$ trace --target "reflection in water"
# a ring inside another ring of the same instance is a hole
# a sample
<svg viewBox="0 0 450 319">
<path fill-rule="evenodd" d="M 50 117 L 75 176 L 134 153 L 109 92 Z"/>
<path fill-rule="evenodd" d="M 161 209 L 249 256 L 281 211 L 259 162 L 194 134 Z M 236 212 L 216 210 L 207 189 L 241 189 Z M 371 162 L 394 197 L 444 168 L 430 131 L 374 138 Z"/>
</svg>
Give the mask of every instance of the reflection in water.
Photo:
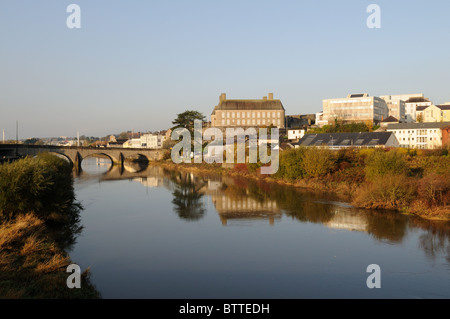
<svg viewBox="0 0 450 319">
<path fill-rule="evenodd" d="M 78 174 L 82 174 L 101 175 L 106 173 L 110 170 L 112 166 L 112 162 L 111 161 L 108 157 L 99 155 L 97 157 L 97 155 L 94 157 L 88 157 L 84 159 L 81 163 L 81 168 Z"/>
<path fill-rule="evenodd" d="M 450 263 L 450 238 L 449 223 L 443 223 L 438 221 L 424 220 L 417 218 L 411 218 L 411 224 L 422 229 L 426 230 L 426 232 L 420 236 L 420 240 L 419 247 L 425 251 L 426 255 L 429 259 L 434 260 L 439 256 L 446 256 L 447 263 Z"/>
<path fill-rule="evenodd" d="M 199 221 L 206 213 L 204 199 L 210 199 L 223 225 L 235 225 L 244 224 L 256 220 L 267 220 L 272 226 L 282 219 L 283 215 L 303 223 L 317 223 L 333 229 L 349 231 L 355 231 L 367 233 L 377 240 L 391 244 L 398 244 L 403 242 L 409 228 L 419 228 L 425 231 L 418 244 L 430 259 L 444 254 L 450 262 L 450 223 L 429 221 L 418 218 L 409 217 L 395 212 L 362 210 L 335 201 L 334 197 L 324 194 L 316 194 L 304 191 L 291 187 L 243 178 L 220 176 L 200 176 L 184 172 L 170 171 L 157 166 L 150 165 L 146 167 L 135 163 L 134 169 L 127 165 L 124 170 L 116 165 L 99 177 L 101 181 L 128 179 L 138 182 L 149 188 L 156 187 L 163 187 L 171 191 L 174 208 L 180 218 L 189 221 Z M 92 179 L 92 176 L 81 174 L 80 179 Z"/>
<path fill-rule="evenodd" d="M 169 172 L 170 176 L 170 180 L 174 183 L 175 188 L 172 193 L 174 197 L 172 202 L 175 206 L 174 210 L 178 213 L 179 217 L 191 221 L 195 221 L 201 219 L 204 215 L 206 211 L 203 203 L 201 199 L 204 195 L 199 191 L 208 183 L 204 180 L 193 176 L 194 174 L 178 172 Z"/>
</svg>

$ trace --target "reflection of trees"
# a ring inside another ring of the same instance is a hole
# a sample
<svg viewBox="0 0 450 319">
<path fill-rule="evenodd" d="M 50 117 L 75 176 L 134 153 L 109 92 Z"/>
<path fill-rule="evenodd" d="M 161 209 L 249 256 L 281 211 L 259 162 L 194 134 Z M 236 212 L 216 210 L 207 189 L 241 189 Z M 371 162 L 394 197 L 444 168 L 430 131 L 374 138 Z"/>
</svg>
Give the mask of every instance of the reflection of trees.
<svg viewBox="0 0 450 319">
<path fill-rule="evenodd" d="M 83 207 L 77 202 L 74 201 L 63 211 L 64 217 L 57 220 L 49 221 L 48 223 L 52 231 L 51 234 L 58 246 L 67 251 L 72 249 L 72 246 L 76 243 L 76 239 L 82 231 L 83 227 L 80 220 L 80 213 Z"/>
<path fill-rule="evenodd" d="M 400 243 L 403 239 L 406 234 L 408 223 L 408 217 L 401 215 L 397 212 L 385 211 L 373 211 L 367 210 L 365 212 L 366 218 L 368 222 L 368 232 L 374 236 L 377 239 L 381 241 L 386 241 L 393 243 Z"/>
<path fill-rule="evenodd" d="M 204 205 L 201 199 L 203 195 L 200 191 L 206 184 L 207 182 L 199 178 L 194 178 L 192 174 L 188 173 L 174 172 L 170 172 L 170 179 L 174 184 L 175 189 L 171 194 L 175 197 L 171 202 L 175 205 L 174 210 L 178 213 L 179 217 L 191 221 L 195 221 L 200 219 L 204 216 L 206 209 L 205 211 Z"/>
<path fill-rule="evenodd" d="M 445 256 L 446 260 L 450 263 L 450 222 L 445 222 L 426 220 L 419 218 L 411 218 L 411 224 L 426 231 L 426 233 L 422 234 L 419 239 L 419 247 L 423 249 L 427 257 L 431 259 L 434 259 L 440 255 Z"/>
</svg>

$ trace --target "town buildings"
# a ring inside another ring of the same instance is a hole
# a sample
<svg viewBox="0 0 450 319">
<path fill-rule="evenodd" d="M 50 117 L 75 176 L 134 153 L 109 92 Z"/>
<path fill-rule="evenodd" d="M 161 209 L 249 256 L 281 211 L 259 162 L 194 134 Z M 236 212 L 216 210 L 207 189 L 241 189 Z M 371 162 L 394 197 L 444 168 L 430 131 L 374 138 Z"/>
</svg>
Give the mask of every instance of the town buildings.
<svg viewBox="0 0 450 319">
<path fill-rule="evenodd" d="M 211 126 L 223 129 L 237 127 L 247 128 L 248 127 L 253 127 L 274 126 L 278 128 L 285 128 L 285 110 L 280 100 L 273 98 L 273 93 L 270 93 L 261 99 L 252 99 L 248 100 L 242 99 L 227 99 L 225 93 L 222 93 L 219 99 L 219 103 L 214 109 L 211 115 Z"/>
<path fill-rule="evenodd" d="M 450 124 L 450 122 L 431 122 L 427 123 L 409 123 L 389 124 L 386 131 L 394 133 L 399 142 L 400 146 L 406 148 L 429 149 L 439 148 L 443 146 L 442 129 Z"/>
<path fill-rule="evenodd" d="M 335 121 L 339 121 L 343 123 L 356 122 L 362 122 L 374 124 L 379 124 L 381 121 L 389 116 L 389 110 L 386 101 L 379 97 L 370 96 L 366 93 L 361 94 L 350 94 L 345 98 L 339 98 L 323 100 L 323 117 L 321 121 L 332 125 Z"/>
<path fill-rule="evenodd" d="M 321 147 L 325 147 L 331 149 L 354 148 L 378 148 L 399 147 L 399 143 L 393 132 L 363 132 L 361 133 L 333 133 L 311 134 L 306 134 L 300 139 L 298 143 L 293 143 L 294 147 L 310 147 L 314 146 Z"/>
<path fill-rule="evenodd" d="M 450 121 L 450 103 L 445 103 L 447 104 L 440 105 L 418 106 L 416 109 L 416 122 L 443 122 Z"/>
<path fill-rule="evenodd" d="M 410 123 L 412 122 L 416 122 L 416 116 L 417 108 L 420 107 L 424 107 L 431 106 L 432 102 L 427 98 L 425 98 L 423 94 L 416 94 L 419 96 L 412 96 L 407 100 L 405 102 L 406 118 L 406 122 Z"/>
<path fill-rule="evenodd" d="M 395 118 L 400 122 L 406 122 L 406 115 L 405 102 L 409 97 L 409 95 L 387 95 L 385 96 L 380 96 L 386 103 L 388 108 L 388 112 L 389 116 Z"/>
<path fill-rule="evenodd" d="M 305 130 L 303 129 L 289 129 L 288 132 L 288 140 L 296 140 L 302 138 L 305 134 Z"/>
<path fill-rule="evenodd" d="M 142 148 L 157 149 L 161 149 L 163 146 L 163 144 L 166 139 L 166 132 L 161 132 L 159 133 L 142 133 L 139 138 L 133 138 L 128 140 L 124 143 L 123 144 L 123 148 Z"/>
<path fill-rule="evenodd" d="M 450 125 L 446 125 L 448 126 L 441 127 L 442 135 L 442 147 L 446 148 L 444 147 L 450 148 Z"/>
</svg>

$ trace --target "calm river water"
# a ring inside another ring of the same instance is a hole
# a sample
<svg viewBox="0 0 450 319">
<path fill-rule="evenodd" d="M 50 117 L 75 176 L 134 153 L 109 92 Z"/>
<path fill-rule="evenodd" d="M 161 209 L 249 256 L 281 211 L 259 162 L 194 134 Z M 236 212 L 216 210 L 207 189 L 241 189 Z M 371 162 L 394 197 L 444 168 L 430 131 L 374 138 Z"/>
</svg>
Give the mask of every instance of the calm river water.
<svg viewBox="0 0 450 319">
<path fill-rule="evenodd" d="M 227 299 L 256 298 L 450 298 L 450 223 L 433 222 L 388 212 L 375 212 L 356 209 L 329 196 L 315 194 L 283 186 L 230 177 L 205 176 L 169 171 L 151 166 L 141 171 L 137 165 L 126 165 L 122 171 L 95 159 L 88 159 L 83 162 L 83 173 L 74 180 L 77 199 L 83 203 L 82 222 L 84 229 L 70 253 L 72 259 L 84 269 L 90 266 L 93 282 L 104 298 L 223 298 Z M 367 267 L 372 264 L 380 265 L 381 272 L 381 288 L 369 289 L 366 283 L 368 276 Z"/>
</svg>

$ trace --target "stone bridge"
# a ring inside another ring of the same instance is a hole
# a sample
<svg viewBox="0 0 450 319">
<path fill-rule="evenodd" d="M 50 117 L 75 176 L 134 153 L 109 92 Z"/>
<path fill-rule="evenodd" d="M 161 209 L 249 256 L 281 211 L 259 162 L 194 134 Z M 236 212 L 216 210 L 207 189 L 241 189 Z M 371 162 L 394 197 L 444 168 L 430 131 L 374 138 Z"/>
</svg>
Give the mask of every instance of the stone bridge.
<svg viewBox="0 0 450 319">
<path fill-rule="evenodd" d="M 81 163 L 84 158 L 96 155 L 102 155 L 108 157 L 113 164 L 122 165 L 127 158 L 139 156 L 145 158 L 149 161 L 161 160 L 165 151 L 161 149 L 156 150 L 152 149 L 145 149 L 141 148 L 137 149 L 131 148 L 113 148 L 91 147 L 71 147 L 53 146 L 45 145 L 41 146 L 35 145 L 11 144 L 0 144 L 0 157 L 4 157 L 31 156 L 35 156 L 41 153 L 52 153 L 59 154 L 67 158 L 72 165 L 76 168 L 81 167 Z"/>
</svg>

